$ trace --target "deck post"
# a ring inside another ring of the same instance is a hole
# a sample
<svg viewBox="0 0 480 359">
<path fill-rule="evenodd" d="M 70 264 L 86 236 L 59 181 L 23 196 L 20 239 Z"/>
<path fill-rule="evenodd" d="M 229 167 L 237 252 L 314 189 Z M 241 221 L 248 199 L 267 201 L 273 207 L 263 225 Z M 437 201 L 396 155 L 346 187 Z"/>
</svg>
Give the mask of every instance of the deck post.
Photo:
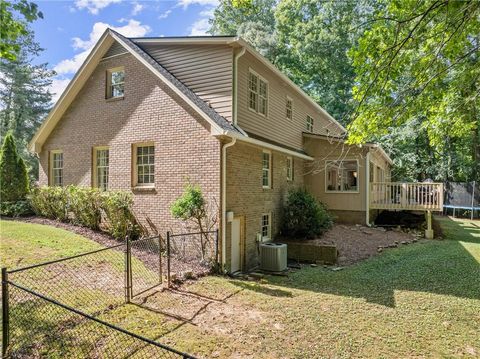
<svg viewBox="0 0 480 359">
<path fill-rule="evenodd" d="M 425 238 L 428 239 L 433 239 L 434 237 L 434 233 L 432 227 L 432 215 L 431 211 L 427 211 L 426 213 L 427 217 L 427 228 L 425 231 Z"/>
</svg>

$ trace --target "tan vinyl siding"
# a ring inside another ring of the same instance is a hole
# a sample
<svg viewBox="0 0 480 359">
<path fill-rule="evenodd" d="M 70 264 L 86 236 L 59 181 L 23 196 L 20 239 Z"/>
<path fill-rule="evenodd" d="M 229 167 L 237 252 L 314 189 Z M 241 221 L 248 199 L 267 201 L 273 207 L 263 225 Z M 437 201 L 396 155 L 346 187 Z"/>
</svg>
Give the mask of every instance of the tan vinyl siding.
<svg viewBox="0 0 480 359">
<path fill-rule="evenodd" d="M 247 51 L 239 60 L 238 79 L 238 125 L 246 131 L 292 147 L 298 149 L 302 149 L 303 145 L 302 131 L 306 131 L 307 115 L 311 115 L 314 120 L 314 133 L 327 134 L 328 129 L 330 134 L 338 134 L 342 131 L 338 126 L 330 121 L 311 104 L 306 101 L 294 88 L 287 84 L 271 70 L 259 61 Z M 257 73 L 268 81 L 268 88 L 269 94 L 267 115 L 266 117 L 254 112 L 248 108 L 248 78 L 250 69 Z M 286 119 L 286 102 L 287 96 L 293 100 L 293 120 Z"/>
<path fill-rule="evenodd" d="M 231 47 L 224 45 L 158 45 L 141 44 L 141 47 L 178 79 L 186 85 L 220 114 L 230 121 L 232 118 L 232 89 L 233 67 L 233 51 Z"/>
<path fill-rule="evenodd" d="M 126 53 L 127 51 L 124 47 L 117 42 L 114 42 L 109 49 L 105 54 L 103 57 L 103 58 L 107 58 L 113 56 Z"/>
</svg>

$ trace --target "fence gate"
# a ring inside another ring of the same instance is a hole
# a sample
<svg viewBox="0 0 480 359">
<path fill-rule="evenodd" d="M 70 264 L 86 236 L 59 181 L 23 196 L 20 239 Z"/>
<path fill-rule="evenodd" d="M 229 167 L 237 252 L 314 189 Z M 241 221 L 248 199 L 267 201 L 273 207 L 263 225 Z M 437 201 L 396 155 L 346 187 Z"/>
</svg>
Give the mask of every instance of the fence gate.
<svg viewBox="0 0 480 359">
<path fill-rule="evenodd" d="M 127 303 L 131 299 L 161 284 L 162 284 L 162 243 L 160 235 L 134 240 L 127 238 L 126 243 L 126 254 L 125 258 L 126 262 L 126 295 Z"/>
</svg>

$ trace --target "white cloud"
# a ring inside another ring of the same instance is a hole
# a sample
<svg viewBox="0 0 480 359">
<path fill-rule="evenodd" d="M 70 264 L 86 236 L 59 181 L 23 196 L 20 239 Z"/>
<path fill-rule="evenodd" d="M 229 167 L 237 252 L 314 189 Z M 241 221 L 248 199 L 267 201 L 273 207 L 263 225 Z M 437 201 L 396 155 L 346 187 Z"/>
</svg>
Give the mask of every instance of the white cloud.
<svg viewBox="0 0 480 359">
<path fill-rule="evenodd" d="M 59 74 L 67 74 L 76 72 L 87 57 L 93 47 L 107 28 L 111 28 L 116 31 L 127 37 L 141 37 L 151 31 L 150 26 L 141 24 L 139 21 L 131 19 L 126 25 L 117 27 L 112 26 L 106 23 L 100 22 L 95 23 L 89 35 L 89 38 L 84 40 L 78 37 L 73 38 L 73 48 L 84 50 L 71 58 L 63 60 L 56 65 L 53 69 Z"/>
<path fill-rule="evenodd" d="M 166 18 L 171 14 L 172 10 L 170 9 L 168 10 L 167 10 L 163 13 L 158 16 L 158 19 L 164 19 Z"/>
<path fill-rule="evenodd" d="M 208 29 L 209 29 L 210 25 L 208 21 L 208 18 L 203 18 L 193 23 L 190 29 L 190 36 L 197 36 L 210 35 L 206 33 Z"/>
<path fill-rule="evenodd" d="M 121 2 L 121 0 L 75 0 L 75 4 L 76 8 L 80 9 L 86 9 L 92 14 L 97 15 L 101 9 L 108 7 L 110 4 L 117 3 Z"/>
<path fill-rule="evenodd" d="M 133 3 L 132 16 L 135 16 L 139 14 L 144 9 L 144 5 L 141 4 L 137 2 L 135 2 Z"/>
<path fill-rule="evenodd" d="M 189 7 L 190 5 L 211 6 L 216 6 L 219 4 L 219 0 L 178 0 L 177 5 L 182 7 L 185 9 Z"/>
<path fill-rule="evenodd" d="M 71 80 L 70 78 L 55 78 L 52 83 L 50 87 L 50 91 L 52 94 L 52 100 L 55 104 L 59 98 L 60 97 L 64 90 L 68 85 Z"/>
</svg>

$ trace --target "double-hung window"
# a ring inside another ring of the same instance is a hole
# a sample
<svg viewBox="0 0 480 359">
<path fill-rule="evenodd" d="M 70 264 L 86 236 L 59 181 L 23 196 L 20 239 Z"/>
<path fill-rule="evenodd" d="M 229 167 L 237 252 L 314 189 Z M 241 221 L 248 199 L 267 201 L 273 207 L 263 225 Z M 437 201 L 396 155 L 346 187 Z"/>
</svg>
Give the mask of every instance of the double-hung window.
<svg viewBox="0 0 480 359">
<path fill-rule="evenodd" d="M 267 151 L 263 151 L 262 156 L 262 187 L 266 189 L 272 188 L 271 187 L 271 153 Z"/>
<path fill-rule="evenodd" d="M 109 151 L 108 147 L 95 147 L 94 150 L 93 162 L 94 164 L 94 177 L 93 179 L 94 187 L 96 187 L 103 191 L 108 190 L 109 180 Z"/>
<path fill-rule="evenodd" d="M 261 226 L 261 234 L 262 240 L 263 242 L 271 240 L 271 217 L 270 213 L 264 213 L 263 215 L 262 213 Z"/>
<path fill-rule="evenodd" d="M 312 133 L 313 133 L 314 123 L 314 122 L 313 118 L 309 115 L 307 115 L 306 124 L 306 131 Z"/>
<path fill-rule="evenodd" d="M 107 98 L 120 98 L 124 97 L 124 85 L 125 73 L 123 68 L 115 68 L 107 71 L 107 91 L 106 89 Z"/>
<path fill-rule="evenodd" d="M 50 152 L 50 185 L 55 186 L 63 186 L 64 181 L 63 180 L 63 152 L 58 150 L 55 150 Z"/>
<path fill-rule="evenodd" d="M 287 97 L 286 100 L 286 117 L 288 120 L 292 120 L 293 118 L 293 100 L 289 97 Z"/>
<path fill-rule="evenodd" d="M 286 158 L 287 172 L 287 181 L 293 181 L 294 179 L 294 164 L 293 159 L 292 157 L 288 157 Z"/>
<path fill-rule="evenodd" d="M 341 160 L 339 161 L 326 161 L 326 192 L 358 192 L 359 187 L 358 184 L 358 160 Z"/>
<path fill-rule="evenodd" d="M 250 109 L 262 115 L 267 116 L 268 108 L 268 85 L 267 81 L 252 71 L 250 71 L 248 81 L 248 105 Z"/>
<path fill-rule="evenodd" d="M 134 145 L 134 166 L 135 170 L 134 179 L 135 180 L 134 187 L 154 187 L 155 181 L 155 149 L 153 144 L 143 144 L 139 145 Z"/>
</svg>

